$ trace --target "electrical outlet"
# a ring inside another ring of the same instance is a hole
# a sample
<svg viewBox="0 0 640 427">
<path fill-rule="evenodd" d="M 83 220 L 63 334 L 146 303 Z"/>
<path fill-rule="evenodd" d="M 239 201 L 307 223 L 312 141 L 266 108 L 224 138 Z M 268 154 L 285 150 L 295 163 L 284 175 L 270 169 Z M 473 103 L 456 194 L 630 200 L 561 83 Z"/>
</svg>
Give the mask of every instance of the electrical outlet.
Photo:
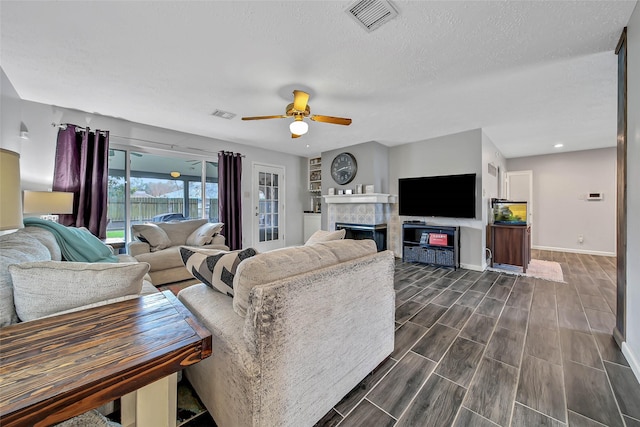
<svg viewBox="0 0 640 427">
<path fill-rule="evenodd" d="M 581 233 L 579 236 L 578 234 L 578 243 L 582 244 L 584 241 L 584 237 Z"/>
</svg>

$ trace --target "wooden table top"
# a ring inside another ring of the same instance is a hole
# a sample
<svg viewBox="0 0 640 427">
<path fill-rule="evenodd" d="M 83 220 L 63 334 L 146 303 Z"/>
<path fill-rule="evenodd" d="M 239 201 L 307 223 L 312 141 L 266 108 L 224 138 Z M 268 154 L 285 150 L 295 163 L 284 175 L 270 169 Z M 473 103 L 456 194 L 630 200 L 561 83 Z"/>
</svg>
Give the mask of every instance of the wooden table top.
<svg viewBox="0 0 640 427">
<path fill-rule="evenodd" d="M 211 355 L 211 334 L 169 291 L 67 314 L 16 324 L 0 329 L 0 423 L 3 427 L 29 425 L 46 425 L 59 422 L 92 409 L 149 384 Z"/>
</svg>

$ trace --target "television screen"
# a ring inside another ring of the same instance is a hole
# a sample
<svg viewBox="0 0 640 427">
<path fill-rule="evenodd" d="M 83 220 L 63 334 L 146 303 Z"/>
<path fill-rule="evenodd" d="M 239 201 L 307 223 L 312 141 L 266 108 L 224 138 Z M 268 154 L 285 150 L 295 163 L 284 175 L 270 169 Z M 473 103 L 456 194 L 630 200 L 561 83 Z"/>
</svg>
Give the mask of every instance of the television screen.
<svg viewBox="0 0 640 427">
<path fill-rule="evenodd" d="M 406 216 L 430 216 L 460 218 L 476 218 L 476 174 L 455 175 L 409 178 L 399 178 L 399 215 Z"/>
</svg>

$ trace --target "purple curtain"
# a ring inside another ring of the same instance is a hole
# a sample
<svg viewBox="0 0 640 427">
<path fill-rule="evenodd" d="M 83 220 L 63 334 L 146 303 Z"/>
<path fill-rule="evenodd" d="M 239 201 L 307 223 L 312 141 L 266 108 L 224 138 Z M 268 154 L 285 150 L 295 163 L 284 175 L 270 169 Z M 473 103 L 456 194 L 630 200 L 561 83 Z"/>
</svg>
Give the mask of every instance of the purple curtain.
<svg viewBox="0 0 640 427">
<path fill-rule="evenodd" d="M 227 244 L 231 250 L 242 249 L 242 195 L 241 186 L 242 164 L 242 154 L 222 151 L 218 153 L 218 197 L 220 221 L 225 224 L 221 234 L 225 236 Z"/>
<path fill-rule="evenodd" d="M 73 214 L 67 215 L 60 215 L 60 223 L 68 226 L 85 227 L 89 229 L 91 233 L 102 239 L 106 238 L 107 216 L 108 151 L 109 143 L 109 132 L 97 130 L 93 131 L 88 128 L 85 130 L 74 125 L 68 124 L 65 129 L 60 129 L 58 133 L 54 171 L 53 191 L 74 192 L 74 205 Z"/>
</svg>

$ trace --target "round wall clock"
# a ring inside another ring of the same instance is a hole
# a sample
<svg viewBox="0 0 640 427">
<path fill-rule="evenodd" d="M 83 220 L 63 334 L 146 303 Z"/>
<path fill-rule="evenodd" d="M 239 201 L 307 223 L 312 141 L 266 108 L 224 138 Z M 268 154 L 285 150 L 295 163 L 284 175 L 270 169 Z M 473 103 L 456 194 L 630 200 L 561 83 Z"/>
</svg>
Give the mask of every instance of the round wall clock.
<svg viewBox="0 0 640 427">
<path fill-rule="evenodd" d="M 354 179 L 357 171 L 357 163 L 355 157 L 349 153 L 344 152 L 337 155 L 333 160 L 331 166 L 331 175 L 334 181 L 339 184 L 342 185 L 349 183 Z"/>
</svg>

